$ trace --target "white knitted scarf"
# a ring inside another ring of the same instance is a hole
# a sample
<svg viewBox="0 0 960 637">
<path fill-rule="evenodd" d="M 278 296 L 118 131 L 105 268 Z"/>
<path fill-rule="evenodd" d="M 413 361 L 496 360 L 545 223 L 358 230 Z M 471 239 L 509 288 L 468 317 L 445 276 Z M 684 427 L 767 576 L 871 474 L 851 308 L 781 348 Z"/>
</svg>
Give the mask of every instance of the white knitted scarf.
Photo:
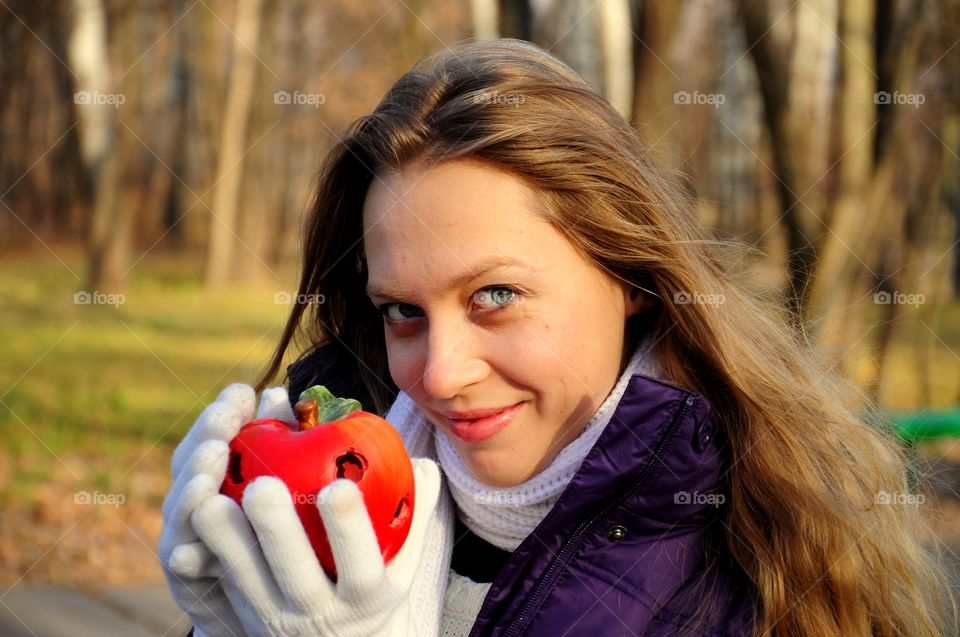
<svg viewBox="0 0 960 637">
<path fill-rule="evenodd" d="M 622 397 L 628 382 L 634 374 L 655 375 L 655 367 L 649 352 L 649 340 L 645 340 L 636 349 L 614 387 L 578 437 L 564 448 L 543 471 L 524 482 L 510 487 L 492 487 L 479 482 L 468 470 L 445 434 L 431 424 L 406 393 L 401 392 L 385 418 L 400 432 L 410 457 L 428 457 L 439 462 L 446 479 L 438 510 L 437 544 L 431 547 L 447 559 L 452 548 L 453 511 L 446 493 L 450 493 L 459 510 L 462 521 L 473 533 L 501 549 L 512 551 L 531 533 L 551 509 L 606 426 Z"/>
</svg>

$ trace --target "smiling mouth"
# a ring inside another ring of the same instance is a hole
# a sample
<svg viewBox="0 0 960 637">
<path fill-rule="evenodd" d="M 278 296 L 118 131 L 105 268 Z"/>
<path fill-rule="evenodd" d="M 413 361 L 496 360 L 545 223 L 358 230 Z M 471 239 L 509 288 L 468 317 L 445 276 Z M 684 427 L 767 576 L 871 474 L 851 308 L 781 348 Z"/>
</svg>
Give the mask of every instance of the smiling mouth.
<svg viewBox="0 0 960 637">
<path fill-rule="evenodd" d="M 480 417 L 467 418 L 446 416 L 447 425 L 452 433 L 463 440 L 469 442 L 479 442 L 491 437 L 505 428 L 515 419 L 518 413 L 522 408 L 524 403 L 522 402 L 511 406 L 497 410 L 475 410 L 468 412 L 453 412 L 454 416 L 469 415 L 474 416 L 480 413 Z"/>
</svg>

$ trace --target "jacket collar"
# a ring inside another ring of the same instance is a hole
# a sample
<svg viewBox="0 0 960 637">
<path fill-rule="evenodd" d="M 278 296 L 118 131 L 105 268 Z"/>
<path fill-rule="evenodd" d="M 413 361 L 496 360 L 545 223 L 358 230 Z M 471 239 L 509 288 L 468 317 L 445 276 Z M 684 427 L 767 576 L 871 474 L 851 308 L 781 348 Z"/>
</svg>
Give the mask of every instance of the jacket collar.
<svg viewBox="0 0 960 637">
<path fill-rule="evenodd" d="M 544 634 L 568 620 L 587 630 L 593 621 L 604 622 L 600 597 L 614 591 L 615 607 L 629 620 L 631 631 L 643 633 L 703 565 L 702 550 L 706 525 L 718 517 L 723 508 L 722 474 L 725 456 L 709 404 L 703 396 L 638 373 L 632 376 L 612 418 L 549 513 L 511 556 L 492 583 L 471 635 L 501 634 L 499 629 L 507 626 L 506 635 Z M 577 577 L 561 577 L 561 573 L 578 573 Z M 540 607 L 549 607 L 550 613 L 538 613 Z"/>
<path fill-rule="evenodd" d="M 673 522 L 703 523 L 722 507 L 723 494 L 719 491 L 724 460 L 718 428 L 709 403 L 701 395 L 641 374 L 634 374 L 631 379 L 607 426 L 587 455 L 549 516 L 566 520 L 588 516 L 597 501 L 628 507 L 636 512 L 654 532 Z"/>
</svg>

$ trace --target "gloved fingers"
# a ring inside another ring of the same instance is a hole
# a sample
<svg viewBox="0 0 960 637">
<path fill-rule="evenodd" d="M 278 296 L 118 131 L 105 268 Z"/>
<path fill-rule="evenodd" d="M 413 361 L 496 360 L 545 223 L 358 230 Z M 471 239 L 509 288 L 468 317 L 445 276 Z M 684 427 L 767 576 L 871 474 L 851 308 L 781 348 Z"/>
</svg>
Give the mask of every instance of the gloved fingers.
<svg viewBox="0 0 960 637">
<path fill-rule="evenodd" d="M 241 426 L 250 420 L 255 408 L 256 397 L 253 388 L 248 385 L 235 383 L 223 390 L 216 400 L 205 408 L 174 452 L 171 467 L 172 474 L 175 478 L 198 446 L 208 439 L 217 439 L 229 442 L 236 434 Z"/>
<path fill-rule="evenodd" d="M 321 612 L 334 595 L 333 584 L 324 572 L 295 509 L 291 494 L 285 484 L 277 478 L 265 476 L 258 478 L 246 487 L 243 496 L 243 509 L 255 532 L 275 580 L 289 603 L 302 612 L 312 615 Z"/>
<path fill-rule="evenodd" d="M 211 637 L 245 635 L 243 627 L 228 599 L 216 581 L 212 580 L 201 582 L 194 580 L 182 580 L 165 568 L 164 571 L 171 593 L 176 603 L 189 617 L 195 628 L 194 635 L 207 635 Z"/>
<path fill-rule="evenodd" d="M 241 637 L 247 634 L 230 603 L 229 599 L 222 595 L 211 600 L 205 599 L 199 601 L 187 613 L 190 617 L 194 628 L 193 637 Z"/>
<path fill-rule="evenodd" d="M 385 572 L 384 562 L 376 536 L 359 487 L 352 480 L 340 478 L 330 483 L 318 492 L 317 505 L 329 540 L 337 571 L 337 594 L 347 599 L 360 600 L 371 595 L 382 585 Z"/>
<path fill-rule="evenodd" d="M 249 416 L 254 413 L 256 401 L 256 393 L 252 386 L 244 383 L 233 383 L 220 392 L 216 400 L 220 402 L 226 402 L 235 405 L 240 412 Z"/>
<path fill-rule="evenodd" d="M 178 545 L 187 543 L 197 540 L 197 535 L 191 523 L 191 514 L 204 502 L 217 494 L 220 486 L 212 477 L 206 474 L 199 474 L 191 479 L 174 497 L 174 501 L 169 510 L 171 514 L 164 519 L 164 524 L 158 546 L 158 553 L 162 561 L 166 562 L 174 548 Z"/>
<path fill-rule="evenodd" d="M 404 589 L 411 584 L 421 560 L 424 543 L 430 521 L 434 515 L 440 491 L 441 479 L 439 468 L 435 462 L 426 458 L 412 459 L 414 473 L 415 495 L 413 518 L 406 540 L 387 568 L 391 581 Z"/>
<path fill-rule="evenodd" d="M 229 447 L 227 443 L 220 440 L 207 440 L 198 446 L 181 471 L 176 477 L 167 496 L 164 501 L 162 510 L 164 519 L 168 518 L 178 495 L 192 478 L 200 474 L 207 474 L 220 483 L 224 480 L 229 457 Z"/>
<path fill-rule="evenodd" d="M 171 464 L 171 472 L 175 480 L 194 451 L 204 442 L 213 439 L 229 442 L 235 437 L 242 425 L 249 421 L 252 413 L 244 412 L 232 403 L 224 401 L 217 401 L 207 406 L 198 418 L 174 452 Z"/>
<path fill-rule="evenodd" d="M 214 580 L 194 583 L 193 588 L 196 593 L 196 600 L 185 609 L 194 621 L 195 626 L 200 626 L 208 635 L 245 635 L 242 625 L 228 599 L 221 589 L 220 584 Z M 205 618 L 198 622 L 197 616 Z"/>
<path fill-rule="evenodd" d="M 271 418 L 287 422 L 295 422 L 296 418 L 290 405 L 288 391 L 283 387 L 268 388 L 262 393 L 257 414 L 257 418 Z"/>
<path fill-rule="evenodd" d="M 224 568 L 216 557 L 203 542 L 192 542 L 179 545 L 173 549 L 167 562 L 167 566 L 174 575 L 186 579 L 220 578 L 224 572 Z"/>
<path fill-rule="evenodd" d="M 259 617 L 273 617 L 283 608 L 284 600 L 272 577 L 269 567 L 260 549 L 258 542 L 239 505 L 227 496 L 216 495 L 203 503 L 193 514 L 191 519 L 198 536 L 217 557 L 224 567 L 224 574 L 219 580 L 235 608 L 251 607 Z"/>
<path fill-rule="evenodd" d="M 184 609 L 194 625 L 194 637 L 201 637 L 205 635 L 209 637 L 238 637 L 246 634 L 243 626 L 229 600 L 223 592 L 214 588 L 220 585 L 213 584 L 213 588 L 209 588 L 210 592 L 216 594 L 204 595 Z"/>
</svg>

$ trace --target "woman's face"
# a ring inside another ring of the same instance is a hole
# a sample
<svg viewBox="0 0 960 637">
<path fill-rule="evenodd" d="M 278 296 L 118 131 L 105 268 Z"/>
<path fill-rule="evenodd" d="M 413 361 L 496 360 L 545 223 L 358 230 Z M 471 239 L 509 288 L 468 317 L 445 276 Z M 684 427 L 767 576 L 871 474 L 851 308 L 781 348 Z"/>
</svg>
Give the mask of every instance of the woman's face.
<svg viewBox="0 0 960 637">
<path fill-rule="evenodd" d="M 369 274 L 367 295 L 382 312 L 391 377 L 415 402 L 432 423 L 445 432 L 474 476 L 485 484 L 502 487 L 521 483 L 543 470 L 566 445 L 577 437 L 614 386 L 620 369 L 627 316 L 639 311 L 641 300 L 631 301 L 628 288 L 600 270 L 535 210 L 539 204 L 532 190 L 512 175 L 475 161 L 456 160 L 429 167 L 418 165 L 373 180 L 363 207 L 364 246 Z"/>
</svg>

